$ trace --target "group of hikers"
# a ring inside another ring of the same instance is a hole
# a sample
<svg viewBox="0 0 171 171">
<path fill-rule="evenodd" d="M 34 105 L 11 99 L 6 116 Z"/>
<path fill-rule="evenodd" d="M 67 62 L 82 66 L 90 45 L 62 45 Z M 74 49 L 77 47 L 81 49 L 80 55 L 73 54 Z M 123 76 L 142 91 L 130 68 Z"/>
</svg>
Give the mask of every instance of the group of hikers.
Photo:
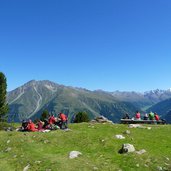
<svg viewBox="0 0 171 171">
<path fill-rule="evenodd" d="M 154 120 L 159 121 L 160 119 L 159 115 L 155 112 L 153 112 L 155 113 L 151 112 L 147 114 L 146 112 L 142 118 L 141 115 L 139 111 L 136 111 L 135 117 L 131 118 L 130 117 L 128 113 L 127 112 L 123 118 L 124 119 L 128 119 L 139 120 L 143 120 L 141 119 L 146 120 Z"/>
<path fill-rule="evenodd" d="M 68 123 L 68 119 L 67 115 L 64 115 L 66 114 L 60 112 L 58 116 L 59 117 L 56 117 L 53 115 L 50 116 L 50 114 L 48 117 L 41 120 L 39 119 L 38 119 L 35 124 L 30 118 L 28 121 L 24 120 L 22 121 L 22 125 L 20 129 L 22 131 L 27 131 L 34 132 L 38 131 L 40 132 L 46 130 L 51 130 L 62 129 L 66 129 L 68 128 L 67 123 Z"/>
</svg>

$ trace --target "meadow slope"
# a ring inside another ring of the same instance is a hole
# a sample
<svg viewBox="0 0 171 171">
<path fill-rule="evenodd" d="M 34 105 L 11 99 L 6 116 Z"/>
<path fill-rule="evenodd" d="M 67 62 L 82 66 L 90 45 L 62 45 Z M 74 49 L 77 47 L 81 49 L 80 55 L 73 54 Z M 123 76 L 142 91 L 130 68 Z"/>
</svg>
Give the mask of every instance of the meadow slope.
<svg viewBox="0 0 171 171">
<path fill-rule="evenodd" d="M 151 129 L 141 128 L 128 128 L 128 125 L 114 124 L 98 124 L 82 123 L 80 124 L 70 124 L 69 126 L 71 130 L 66 132 L 62 130 L 52 131 L 48 133 L 34 132 L 35 133 L 27 132 L 18 132 L 14 131 L 8 132 L 4 131 L 0 131 L 0 171 L 22 171 L 27 165 L 28 171 L 56 171 L 60 170 L 75 171 L 89 171 L 93 170 L 106 171 L 132 171 L 137 170 L 142 171 L 171 170 L 171 148 L 170 146 L 171 138 L 170 134 L 171 130 L 171 125 L 146 125 L 146 127 L 151 127 Z M 148 152 L 141 155 L 135 153 L 119 154 L 118 151 L 124 143 L 132 143 L 137 151 L 144 149 Z M 69 152 L 74 150 L 79 151 L 83 154 L 79 157 L 74 159 L 69 159 Z M 122 134 L 126 138 L 121 140 L 115 138 L 115 134 Z M 122 133 L 126 130 L 130 130 L 130 134 L 126 135 Z"/>
</svg>

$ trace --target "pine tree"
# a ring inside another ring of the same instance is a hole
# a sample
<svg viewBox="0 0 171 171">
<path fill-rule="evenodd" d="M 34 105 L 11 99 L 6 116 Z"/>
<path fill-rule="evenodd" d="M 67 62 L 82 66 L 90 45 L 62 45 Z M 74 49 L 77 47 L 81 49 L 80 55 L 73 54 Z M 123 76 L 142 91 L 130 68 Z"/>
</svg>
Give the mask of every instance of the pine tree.
<svg viewBox="0 0 171 171">
<path fill-rule="evenodd" d="M 8 112 L 8 108 L 9 110 L 8 105 L 6 99 L 7 93 L 6 89 L 7 89 L 6 77 L 5 76 L 1 71 L 0 74 L 0 121 L 5 121 L 5 117 Z"/>
</svg>

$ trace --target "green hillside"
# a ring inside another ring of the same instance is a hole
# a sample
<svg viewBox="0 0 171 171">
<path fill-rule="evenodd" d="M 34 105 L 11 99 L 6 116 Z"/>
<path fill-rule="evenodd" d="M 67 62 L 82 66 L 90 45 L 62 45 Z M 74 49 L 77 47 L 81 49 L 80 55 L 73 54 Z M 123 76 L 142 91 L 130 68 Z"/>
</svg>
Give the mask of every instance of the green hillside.
<svg viewBox="0 0 171 171">
<path fill-rule="evenodd" d="M 141 128 L 130 128 L 126 125 L 112 124 L 97 124 L 83 123 L 81 124 L 71 124 L 68 126 L 72 129 L 66 132 L 62 130 L 52 131 L 48 133 L 44 133 L 36 132 L 32 133 L 28 132 L 10 132 L 0 131 L 0 170 L 9 171 L 22 171 L 28 167 L 29 167 L 28 171 L 55 171 L 59 170 L 76 171 L 89 171 L 93 170 L 106 171 L 135 171 L 139 170 L 148 171 L 155 171 L 160 169 L 165 170 L 171 170 L 171 150 L 170 146 L 171 138 L 168 134 L 171 130 L 171 125 L 145 125 L 152 128 L 151 129 Z M 118 151 L 121 147 L 123 143 L 129 143 L 133 145 L 137 151 L 145 148 L 146 153 L 140 155 L 133 152 L 134 153 L 119 154 Z M 69 152 L 75 150 L 83 153 L 80 157 L 73 159 L 68 159 Z M 122 134 L 126 138 L 121 140 L 115 138 L 115 134 Z M 131 132 L 127 135 L 122 133 L 127 130 Z"/>
<path fill-rule="evenodd" d="M 148 112 L 152 111 L 156 112 L 160 115 L 162 115 L 165 119 L 166 114 L 171 110 L 171 99 L 166 99 L 168 100 L 165 100 L 154 105 L 148 109 Z"/>
<path fill-rule="evenodd" d="M 15 122 L 30 118 L 34 120 L 34 119 L 39 118 L 43 111 L 44 110 L 48 110 L 49 112 L 53 112 L 57 114 L 61 111 L 68 115 L 70 119 L 74 113 L 81 111 L 86 111 L 91 119 L 95 119 L 94 118 L 99 115 L 103 115 L 114 122 L 119 122 L 120 118 L 126 113 L 134 114 L 137 109 L 132 103 L 117 100 L 114 96 L 109 93 L 94 91 L 90 91 L 85 89 L 79 88 L 75 88 L 61 85 L 48 81 L 35 81 L 33 80 L 18 88 L 8 93 L 8 100 L 10 108 L 9 116 L 10 120 Z"/>
</svg>

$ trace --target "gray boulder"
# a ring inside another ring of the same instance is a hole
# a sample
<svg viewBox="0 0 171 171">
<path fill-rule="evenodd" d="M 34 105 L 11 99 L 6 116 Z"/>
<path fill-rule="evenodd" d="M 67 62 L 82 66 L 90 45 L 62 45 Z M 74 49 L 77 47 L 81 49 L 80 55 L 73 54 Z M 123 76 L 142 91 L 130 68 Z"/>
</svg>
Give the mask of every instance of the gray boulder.
<svg viewBox="0 0 171 171">
<path fill-rule="evenodd" d="M 118 151 L 120 154 L 125 153 L 134 152 L 135 150 L 134 146 L 131 144 L 126 143 L 128 144 L 123 144 L 121 149 Z"/>
</svg>

